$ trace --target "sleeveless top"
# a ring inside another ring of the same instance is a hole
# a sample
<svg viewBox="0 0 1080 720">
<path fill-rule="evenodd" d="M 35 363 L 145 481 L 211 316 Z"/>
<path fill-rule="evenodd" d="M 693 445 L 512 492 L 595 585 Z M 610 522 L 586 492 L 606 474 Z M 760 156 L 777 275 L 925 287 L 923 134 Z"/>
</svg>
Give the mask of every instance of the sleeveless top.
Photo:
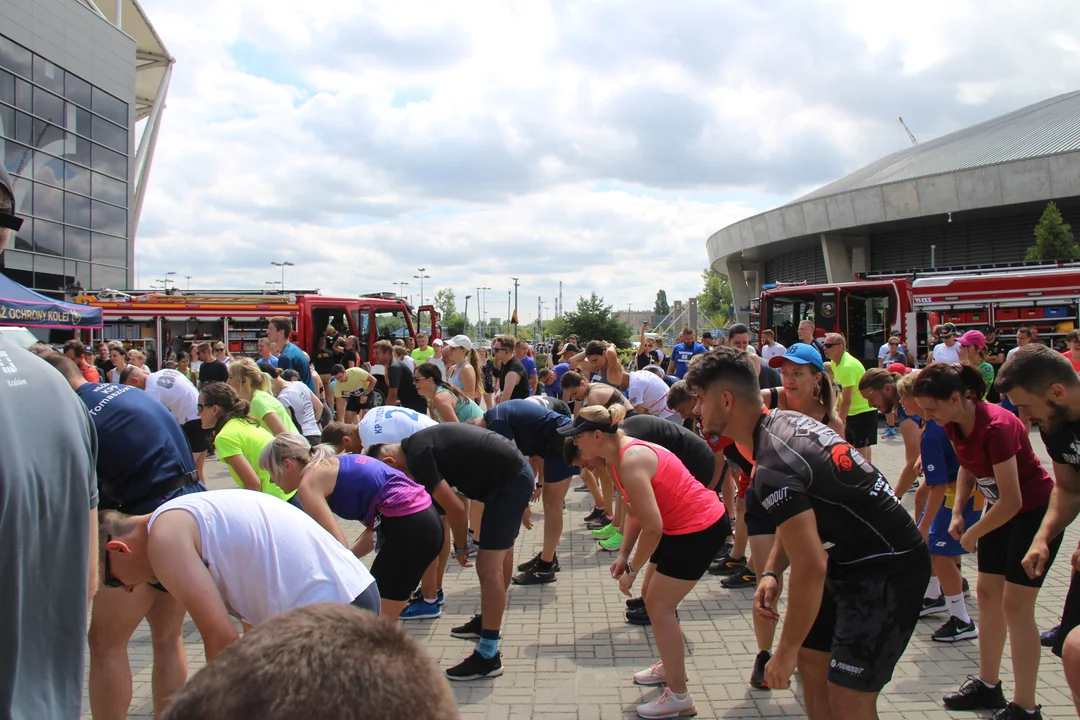
<svg viewBox="0 0 1080 720">
<path fill-rule="evenodd" d="M 459 422 L 464 422 L 468 420 L 483 417 L 483 412 L 477 404 L 469 398 L 458 398 L 455 405 L 455 414 Z M 445 422 L 434 403 L 431 406 L 432 411 L 440 422 Z M 440 386 L 436 391 L 436 396 L 440 393 L 451 393 L 452 391 Z"/>
<path fill-rule="evenodd" d="M 770 396 L 770 401 L 768 406 L 770 410 L 777 410 L 779 405 L 778 388 L 769 388 Z M 828 425 L 831 418 L 830 414 L 827 410 L 825 415 L 820 422 L 823 424 Z"/>
<path fill-rule="evenodd" d="M 400 472 L 381 462 L 363 455 L 347 454 L 338 457 L 339 467 L 334 491 L 327 498 L 328 505 L 335 514 L 347 520 L 358 520 L 370 527 L 374 523 L 376 516 L 398 517 L 422 511 L 431 505 L 431 497 L 424 488 Z"/>
<path fill-rule="evenodd" d="M 463 362 L 453 367 L 448 374 L 447 381 L 456 387 L 464 393 L 468 394 L 463 386 L 462 386 L 460 377 L 462 368 L 468 362 L 463 360 Z"/>
<path fill-rule="evenodd" d="M 635 446 L 644 446 L 655 452 L 659 464 L 651 483 L 663 524 L 663 535 L 683 535 L 705 530 L 718 521 L 724 515 L 724 506 L 715 491 L 710 491 L 697 480 L 674 454 L 661 447 L 635 439 L 629 442 L 620 452 L 620 461 L 627 450 Z M 618 474 L 617 466 L 612 465 L 612 474 L 624 499 L 629 501 Z"/>
</svg>

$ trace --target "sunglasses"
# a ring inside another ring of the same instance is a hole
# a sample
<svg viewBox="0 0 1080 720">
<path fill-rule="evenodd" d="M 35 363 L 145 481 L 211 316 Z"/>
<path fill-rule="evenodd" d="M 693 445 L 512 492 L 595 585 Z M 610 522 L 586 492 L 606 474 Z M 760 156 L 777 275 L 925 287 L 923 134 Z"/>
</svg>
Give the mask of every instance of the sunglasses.
<svg viewBox="0 0 1080 720">
<path fill-rule="evenodd" d="M 890 342 L 887 344 L 892 347 L 898 347 L 899 344 L 898 343 Z"/>
<path fill-rule="evenodd" d="M 23 224 L 23 219 L 16 216 L 8 212 L 0 211 L 0 228 L 8 228 L 16 232 L 20 230 Z"/>
<path fill-rule="evenodd" d="M 125 587 L 125 583 L 116 578 L 112 574 L 111 569 L 110 554 L 107 548 L 105 552 L 103 586 L 110 588 L 121 588 Z M 106 535 L 106 544 L 112 540 L 111 535 Z"/>
<path fill-rule="evenodd" d="M 198 404 L 197 405 L 197 412 L 202 412 L 204 408 L 214 407 L 214 404 L 210 403 L 205 404 L 201 403 L 200 403 Z"/>
<path fill-rule="evenodd" d="M 842 346 L 842 343 L 824 343 L 823 346 L 827 348 L 835 347 L 838 346 Z"/>
</svg>

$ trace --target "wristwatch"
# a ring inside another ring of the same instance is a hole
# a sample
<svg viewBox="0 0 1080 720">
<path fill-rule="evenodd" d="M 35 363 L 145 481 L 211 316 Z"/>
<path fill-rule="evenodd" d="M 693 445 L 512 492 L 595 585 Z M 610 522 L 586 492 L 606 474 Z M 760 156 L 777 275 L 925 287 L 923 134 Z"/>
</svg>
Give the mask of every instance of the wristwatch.
<svg viewBox="0 0 1080 720">
<path fill-rule="evenodd" d="M 770 571 L 765 571 L 760 574 L 760 577 L 771 577 L 778 582 L 780 579 L 778 574 L 774 572 Z"/>
<path fill-rule="evenodd" d="M 459 548 L 455 546 L 454 549 L 455 554 L 467 553 L 468 548 L 467 546 L 465 547 Z"/>
</svg>

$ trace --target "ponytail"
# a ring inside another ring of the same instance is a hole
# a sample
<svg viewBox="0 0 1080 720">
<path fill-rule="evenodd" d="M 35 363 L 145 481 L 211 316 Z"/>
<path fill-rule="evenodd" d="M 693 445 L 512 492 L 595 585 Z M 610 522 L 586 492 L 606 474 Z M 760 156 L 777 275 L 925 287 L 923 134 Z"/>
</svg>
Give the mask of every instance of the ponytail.
<svg viewBox="0 0 1080 720">
<path fill-rule="evenodd" d="M 625 419 L 627 412 L 626 407 L 619 402 L 608 407 L 601 405 L 593 405 L 583 408 L 580 412 L 578 416 L 597 425 L 609 427 L 616 427 Z"/>
<path fill-rule="evenodd" d="M 986 381 L 982 373 L 972 367 L 956 363 L 933 362 L 920 372 L 914 386 L 913 392 L 916 397 L 928 397 L 938 400 L 948 400 L 955 394 L 973 401 L 981 401 L 987 389 Z"/>
<path fill-rule="evenodd" d="M 271 442 L 264 446 L 259 459 L 259 468 L 270 473 L 272 478 L 279 476 L 284 469 L 284 461 L 290 459 L 304 464 L 301 476 L 316 463 L 336 457 L 337 452 L 335 447 L 328 444 L 310 445 L 306 438 L 294 432 L 286 432 L 275 437 Z"/>
<path fill-rule="evenodd" d="M 474 371 L 474 380 L 475 386 L 472 390 L 473 399 L 479 399 L 483 393 L 483 382 L 482 369 L 479 357 L 479 354 L 475 348 L 470 349 L 467 357 L 467 361 Z"/>
<path fill-rule="evenodd" d="M 242 399 L 233 388 L 223 382 L 215 382 L 202 387 L 200 394 L 200 399 L 203 405 L 212 405 L 218 407 L 222 411 L 212 432 L 216 435 L 229 420 L 236 419 L 249 420 L 250 404 L 247 400 Z M 251 420 L 256 426 L 258 421 Z"/>
</svg>

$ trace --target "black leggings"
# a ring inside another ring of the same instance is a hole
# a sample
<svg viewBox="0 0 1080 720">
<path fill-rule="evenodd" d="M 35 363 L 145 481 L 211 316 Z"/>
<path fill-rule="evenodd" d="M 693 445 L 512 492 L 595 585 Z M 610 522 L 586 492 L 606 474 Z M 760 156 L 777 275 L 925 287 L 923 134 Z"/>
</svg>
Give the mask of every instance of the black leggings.
<svg viewBox="0 0 1080 720">
<path fill-rule="evenodd" d="M 406 601 L 417 587 L 426 569 L 443 549 L 444 538 L 442 523 L 433 505 L 423 510 L 406 516 L 394 517 L 382 516 L 379 531 L 384 542 L 370 570 L 378 583 L 380 597 L 393 601 Z"/>
</svg>

